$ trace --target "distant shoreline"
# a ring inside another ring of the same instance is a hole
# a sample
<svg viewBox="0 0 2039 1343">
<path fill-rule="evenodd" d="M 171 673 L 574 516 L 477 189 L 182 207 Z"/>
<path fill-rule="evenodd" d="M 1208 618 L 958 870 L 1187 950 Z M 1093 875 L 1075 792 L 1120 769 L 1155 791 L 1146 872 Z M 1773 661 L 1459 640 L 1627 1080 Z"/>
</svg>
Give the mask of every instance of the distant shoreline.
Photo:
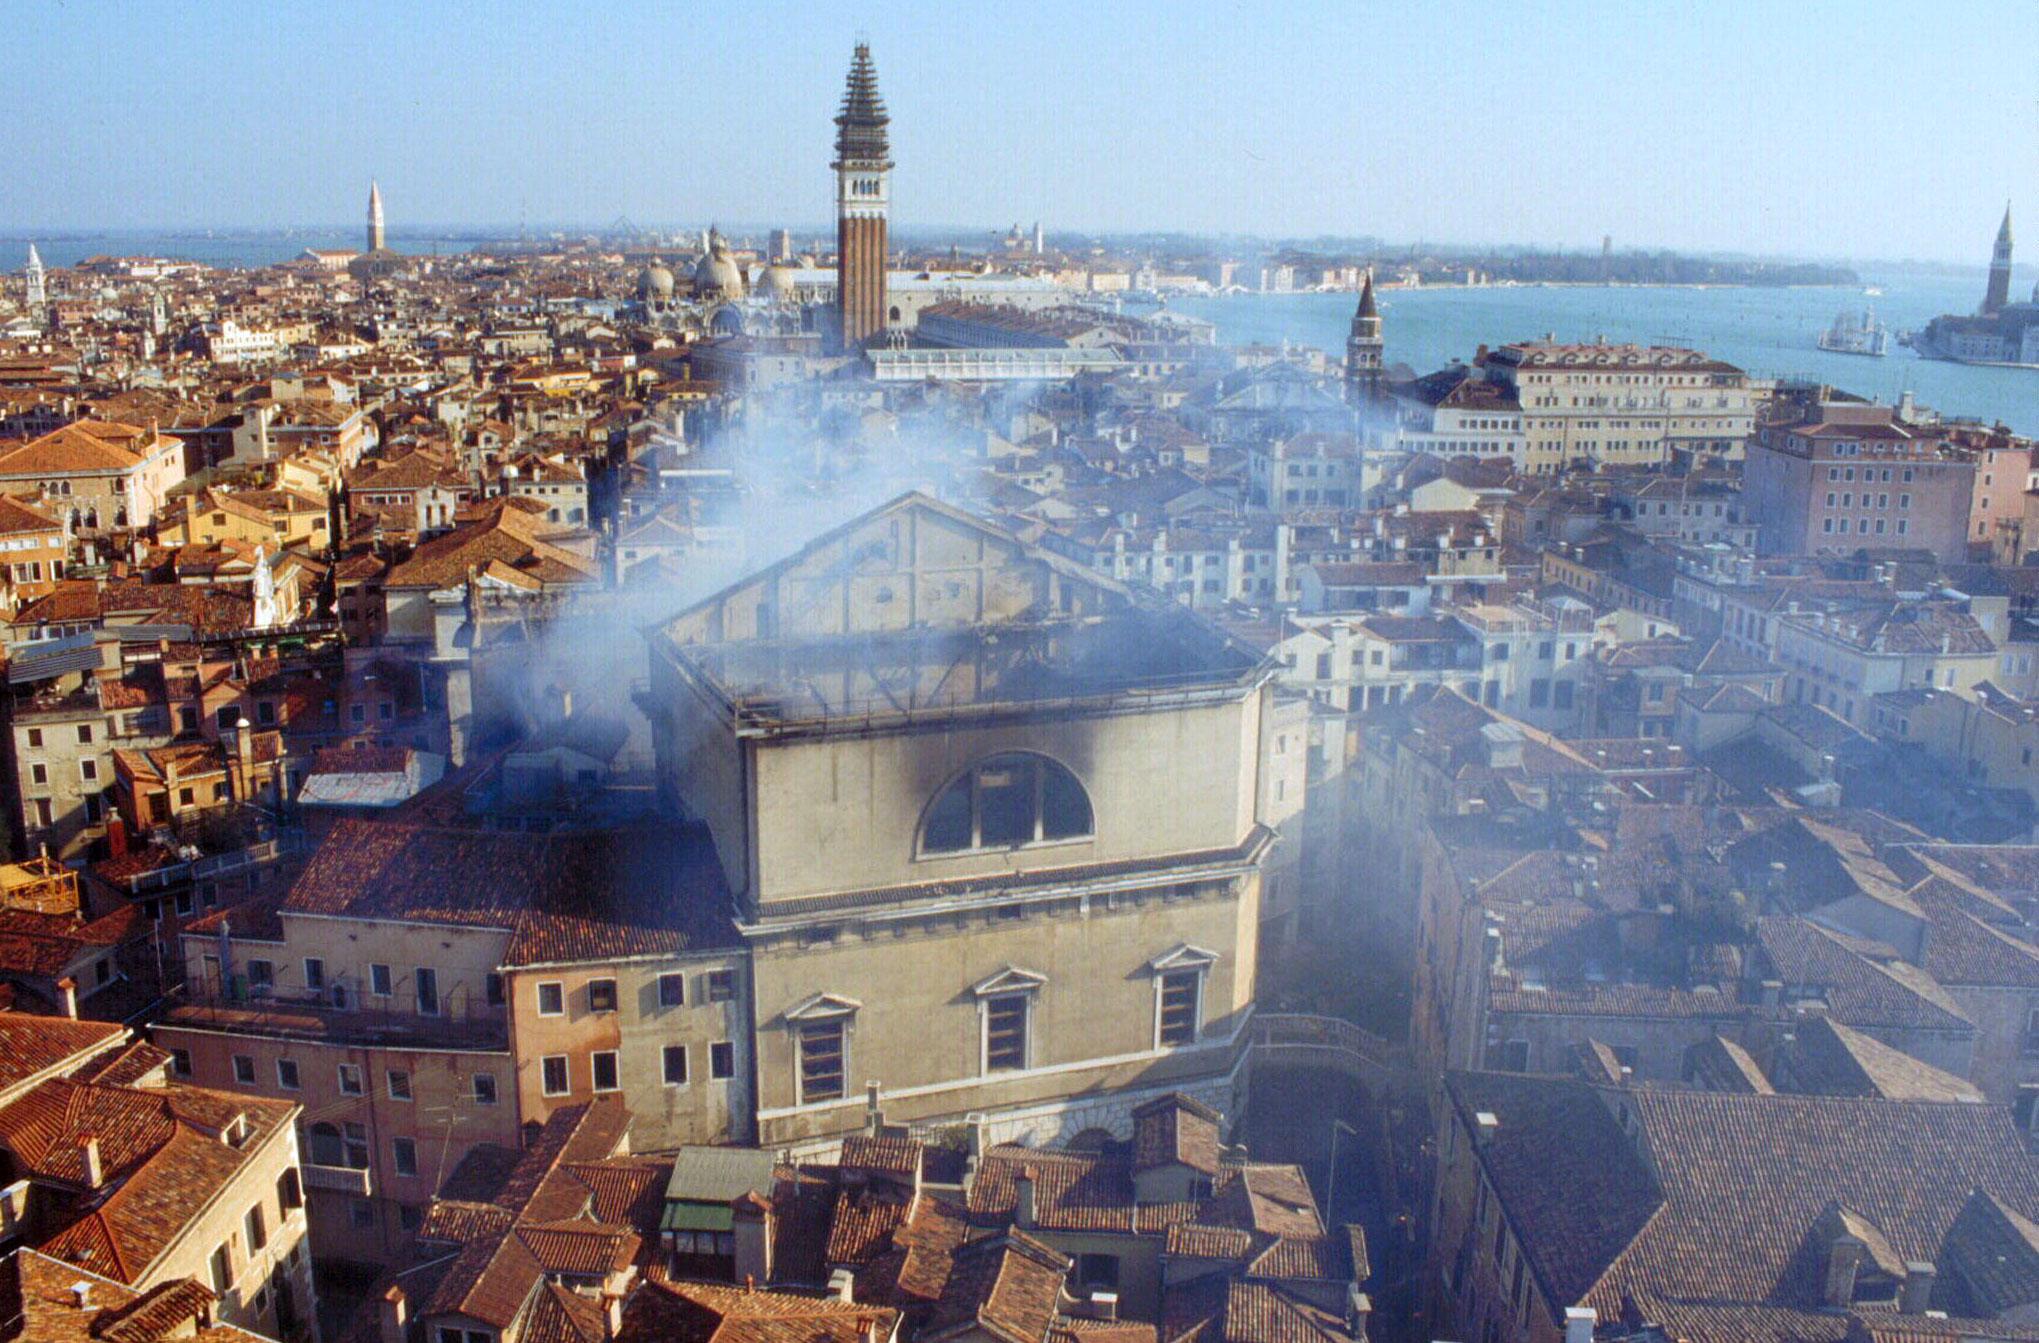
<svg viewBox="0 0 2039 1343">
<path fill-rule="evenodd" d="M 1376 286 L 1378 292 L 1409 293 L 1440 290 L 1454 291 L 1544 289 L 1748 290 L 1771 291 L 1832 289 L 1858 292 L 1868 286 L 1861 283 L 1761 284 L 1742 282 L 1620 282 L 1554 281 L 1520 281 L 1494 284 L 1428 283 L 1418 285 L 1383 283 Z M 1206 291 L 1161 291 L 1164 297 L 1183 296 L 1218 299 L 1241 298 L 1298 298 L 1357 295 L 1358 289 L 1243 290 L 1213 290 Z"/>
</svg>

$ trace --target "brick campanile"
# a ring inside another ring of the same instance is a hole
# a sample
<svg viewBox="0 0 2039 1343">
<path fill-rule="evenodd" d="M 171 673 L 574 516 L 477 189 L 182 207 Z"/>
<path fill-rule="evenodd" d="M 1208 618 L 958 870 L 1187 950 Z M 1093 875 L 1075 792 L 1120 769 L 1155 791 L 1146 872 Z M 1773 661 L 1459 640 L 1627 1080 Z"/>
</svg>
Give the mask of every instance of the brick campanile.
<svg viewBox="0 0 2039 1343">
<path fill-rule="evenodd" d="M 887 231 L 890 161 L 887 128 L 889 123 L 867 43 L 857 44 L 837 125 L 835 168 L 838 192 L 838 313 L 841 347 L 853 350 L 887 329 Z"/>
</svg>

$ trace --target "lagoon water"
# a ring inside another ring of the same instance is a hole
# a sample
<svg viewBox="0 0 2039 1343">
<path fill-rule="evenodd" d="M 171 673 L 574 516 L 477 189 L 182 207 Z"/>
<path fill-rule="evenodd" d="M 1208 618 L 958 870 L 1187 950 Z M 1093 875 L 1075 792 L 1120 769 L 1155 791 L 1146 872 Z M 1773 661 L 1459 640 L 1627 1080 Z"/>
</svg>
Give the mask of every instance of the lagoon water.
<svg viewBox="0 0 2039 1343">
<path fill-rule="evenodd" d="M 1881 359 L 1822 352 L 1815 342 L 1841 310 L 1870 308 L 1895 332 L 1923 327 L 1935 314 L 1972 311 L 1984 288 L 1980 269 L 1972 277 L 1893 271 L 1864 276 L 1884 294 L 1866 297 L 1859 288 L 1739 288 L 1544 286 L 1403 289 L 1379 291 L 1388 360 L 1426 373 L 1474 356 L 1478 348 L 1555 334 L 1559 340 L 1663 343 L 1694 347 L 1760 375 L 1816 378 L 1858 394 L 1894 401 L 1904 390 L 1943 414 L 2003 422 L 2021 433 L 2039 436 L 2039 370 L 1968 366 L 1921 359 L 1902 347 Z M 1227 344 L 1289 342 L 1341 353 L 1356 296 L 1341 294 L 1252 294 L 1172 299 L 1170 307 L 1217 323 L 1219 339 Z M 2014 291 L 2022 294 L 2032 275 L 2022 268 Z"/>
</svg>

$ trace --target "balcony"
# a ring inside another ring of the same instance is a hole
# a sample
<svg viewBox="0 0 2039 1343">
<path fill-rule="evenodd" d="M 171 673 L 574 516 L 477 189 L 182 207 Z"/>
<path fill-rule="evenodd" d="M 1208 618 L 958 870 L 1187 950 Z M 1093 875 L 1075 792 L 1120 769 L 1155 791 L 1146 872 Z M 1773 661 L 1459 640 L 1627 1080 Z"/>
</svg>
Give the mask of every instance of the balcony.
<svg viewBox="0 0 2039 1343">
<path fill-rule="evenodd" d="M 306 1161 L 300 1167 L 305 1188 L 366 1198 L 372 1195 L 371 1172 L 366 1169 L 312 1164 Z"/>
</svg>

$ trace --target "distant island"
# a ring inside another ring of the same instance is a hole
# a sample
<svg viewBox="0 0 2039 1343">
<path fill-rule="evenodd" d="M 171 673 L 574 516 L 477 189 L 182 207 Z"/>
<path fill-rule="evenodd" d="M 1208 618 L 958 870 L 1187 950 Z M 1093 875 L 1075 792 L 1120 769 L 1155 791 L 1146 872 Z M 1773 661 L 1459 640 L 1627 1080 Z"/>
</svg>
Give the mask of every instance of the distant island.
<svg viewBox="0 0 2039 1343">
<path fill-rule="evenodd" d="M 1628 251 L 1609 253 L 1527 251 L 1451 254 L 1334 254 L 1291 248 L 1276 255 L 1276 263 L 1293 267 L 1299 275 L 1373 266 L 1385 277 L 1424 283 L 1466 283 L 1469 273 L 1477 283 L 1522 283 L 1745 286 L 1751 287 L 1854 286 L 1862 283 L 1857 271 L 1844 266 L 1807 262 L 1694 256 L 1665 251 Z"/>
</svg>

